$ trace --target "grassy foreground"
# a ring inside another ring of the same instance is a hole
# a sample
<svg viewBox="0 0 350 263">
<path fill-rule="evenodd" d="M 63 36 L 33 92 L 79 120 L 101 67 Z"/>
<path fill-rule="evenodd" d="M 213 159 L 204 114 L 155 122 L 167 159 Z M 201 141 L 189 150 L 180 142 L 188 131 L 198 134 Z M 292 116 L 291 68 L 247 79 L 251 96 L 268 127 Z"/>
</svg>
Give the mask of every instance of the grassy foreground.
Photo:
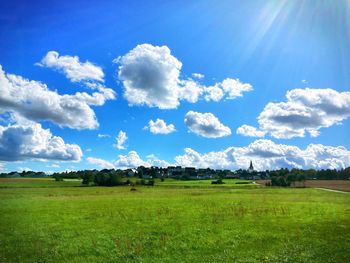
<svg viewBox="0 0 350 263">
<path fill-rule="evenodd" d="M 71 182 L 59 182 L 59 187 L 39 187 L 35 188 L 23 187 L 0 188 L 0 262 L 279 262 L 350 262 L 350 195 L 313 189 L 289 189 L 249 188 L 245 189 L 224 187 L 214 188 L 137 187 L 137 191 L 130 191 L 130 187 L 69 187 Z"/>
</svg>

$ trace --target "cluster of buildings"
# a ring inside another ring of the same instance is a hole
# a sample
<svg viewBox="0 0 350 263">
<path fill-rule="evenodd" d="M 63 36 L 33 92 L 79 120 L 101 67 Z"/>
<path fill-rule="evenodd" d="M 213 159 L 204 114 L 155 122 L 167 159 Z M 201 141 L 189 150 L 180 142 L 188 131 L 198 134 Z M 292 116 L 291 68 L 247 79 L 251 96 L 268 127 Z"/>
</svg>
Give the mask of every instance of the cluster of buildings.
<svg viewBox="0 0 350 263">
<path fill-rule="evenodd" d="M 222 178 L 233 179 L 252 179 L 254 180 L 265 179 L 269 176 L 267 172 L 259 172 L 255 171 L 251 161 L 248 170 L 242 170 L 242 169 L 234 171 L 228 170 L 213 169 L 207 168 L 205 169 L 201 168 L 176 166 L 169 166 L 165 168 L 157 167 L 154 166 L 150 167 L 145 167 L 141 166 L 136 169 L 131 169 L 125 170 L 128 176 L 132 176 L 137 174 L 141 178 L 147 179 L 158 178 L 170 178 L 186 180 L 214 179 Z"/>
</svg>

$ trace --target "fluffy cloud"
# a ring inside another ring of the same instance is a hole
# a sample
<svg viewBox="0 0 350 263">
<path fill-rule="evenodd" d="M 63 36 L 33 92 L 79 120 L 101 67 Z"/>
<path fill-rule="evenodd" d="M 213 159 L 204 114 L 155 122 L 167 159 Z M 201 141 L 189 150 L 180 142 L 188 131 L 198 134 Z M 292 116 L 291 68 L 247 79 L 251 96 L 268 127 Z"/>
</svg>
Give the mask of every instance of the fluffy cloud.
<svg viewBox="0 0 350 263">
<path fill-rule="evenodd" d="M 205 154 L 201 154 L 190 148 L 186 148 L 184 155 L 174 157 L 178 165 L 187 166 L 192 166 L 200 168 L 232 169 L 236 169 L 240 168 L 247 169 L 252 159 L 255 169 L 261 170 L 283 168 L 300 168 L 307 169 L 311 168 L 320 169 L 340 169 L 350 166 L 350 151 L 341 146 L 336 147 L 330 146 L 326 146 L 319 144 L 310 144 L 307 148 L 303 150 L 295 146 L 281 144 L 277 144 L 269 140 L 260 139 L 244 147 L 230 147 L 225 150 L 216 152 L 210 152 Z"/>
<path fill-rule="evenodd" d="M 118 158 L 115 162 L 115 166 L 118 168 L 124 169 L 125 168 L 136 168 L 139 166 L 149 166 L 151 165 L 147 162 L 143 161 L 137 153 L 136 151 L 131 151 L 126 155 L 119 155 Z"/>
<path fill-rule="evenodd" d="M 103 169 L 113 169 L 116 167 L 110 162 L 99 158 L 89 157 L 85 159 L 87 160 L 87 162 L 91 164 L 95 165 Z"/>
<path fill-rule="evenodd" d="M 170 165 L 169 163 L 163 160 L 158 159 L 155 155 L 152 154 L 147 156 L 147 160 L 146 161 L 142 160 L 136 151 L 131 151 L 126 155 L 119 155 L 117 159 L 114 163 L 116 167 L 121 169 L 130 168 L 138 168 L 136 167 L 141 166 L 149 167 L 151 166 L 166 167 Z"/>
<path fill-rule="evenodd" d="M 54 51 L 50 51 L 42 58 L 41 62 L 36 64 L 37 65 L 50 68 L 56 69 L 63 72 L 67 78 L 73 82 L 88 81 L 98 81 L 103 82 L 104 74 L 101 68 L 95 65 L 88 61 L 84 62 L 80 62 L 78 56 L 60 56 L 58 52 Z"/>
<path fill-rule="evenodd" d="M 227 136 L 231 134 L 231 131 L 229 127 L 223 125 L 216 116 L 211 113 L 198 113 L 200 112 L 189 111 L 185 116 L 185 123 L 188 127 L 190 131 L 198 135 L 209 138 L 217 138 Z"/>
<path fill-rule="evenodd" d="M 150 107 L 157 107 L 161 109 L 174 109 L 180 104 L 180 100 L 185 100 L 191 103 L 196 103 L 203 94 L 205 100 L 219 101 L 225 94 L 227 99 L 233 99 L 237 97 L 242 96 L 243 92 L 252 91 L 252 85 L 243 83 L 238 80 L 228 78 L 221 82 L 217 83 L 212 87 L 207 87 L 200 84 L 195 80 L 190 78 L 184 79 L 180 79 L 182 63 L 175 57 L 171 53 L 170 49 L 166 46 L 155 46 L 148 44 L 143 44 L 137 46 L 125 55 L 114 60 L 119 64 L 118 77 L 122 81 L 124 89 L 124 96 L 130 105 L 146 105 Z M 197 80 L 203 78 L 204 75 L 197 73 L 191 74 Z"/>
<path fill-rule="evenodd" d="M 313 89 L 307 88 L 305 89 L 294 89 L 287 92 L 287 102 L 272 103 L 268 103 L 258 118 L 260 129 L 269 133 L 276 138 L 281 138 L 304 137 L 306 131 L 313 137 L 319 136 L 319 129 L 326 127 L 329 127 L 335 124 L 339 124 L 350 116 L 350 92 L 340 92 L 330 89 Z"/>
<path fill-rule="evenodd" d="M 210 152 L 206 154 L 201 154 L 190 148 L 185 148 L 185 155 L 176 156 L 175 159 L 177 165 L 188 167 L 206 168 L 223 169 L 234 169 L 236 162 L 235 158 L 233 154 L 234 148 L 229 148 L 223 151 L 217 152 Z"/>
<path fill-rule="evenodd" d="M 127 54 L 118 59 L 118 63 L 120 64 L 118 73 L 119 79 L 123 82 L 124 90 L 124 96 L 130 105 L 147 105 L 151 107 L 158 107 L 162 109 L 168 109 L 175 108 L 179 105 L 178 94 L 178 86 L 180 71 L 182 63 L 173 56 L 172 56 L 169 48 L 165 46 L 160 47 L 147 44 L 137 46 Z"/>
<path fill-rule="evenodd" d="M 247 125 L 243 125 L 238 128 L 237 127 L 236 133 L 240 135 L 252 137 L 263 137 L 265 136 L 265 132 L 259 130 L 254 127 Z"/>
<path fill-rule="evenodd" d="M 98 91 L 91 95 L 85 92 L 78 92 L 73 95 L 61 95 L 54 91 L 49 90 L 47 86 L 40 82 L 28 80 L 16 75 L 6 74 L 0 65 L 0 113 L 9 112 L 15 113 L 27 119 L 35 121 L 50 121 L 62 127 L 67 127 L 77 129 L 95 129 L 99 126 L 94 112 L 90 106 L 93 105 L 103 105 L 107 99 L 115 99 L 115 94 L 113 90 L 97 86 Z"/>
<path fill-rule="evenodd" d="M 21 126 L 23 125 L 0 126 L 0 160 L 5 161 L 14 161 L 30 159 L 59 160 L 57 161 L 80 161 L 82 156 L 82 152 L 79 146 L 74 144 L 66 144 L 62 138 L 51 134 L 50 130 L 41 128 L 41 124 L 33 123 L 30 125 Z"/>
<path fill-rule="evenodd" d="M 167 125 L 165 121 L 161 119 L 157 118 L 157 120 L 156 121 L 150 120 L 147 127 L 146 125 L 145 128 L 145 129 L 149 129 L 150 132 L 154 134 L 168 134 L 173 132 L 176 131 L 176 130 L 173 124 L 171 124 Z"/>
<path fill-rule="evenodd" d="M 226 99 L 235 99 L 235 98 L 243 96 L 243 92 L 253 91 L 252 85 L 247 83 L 242 83 L 239 79 L 235 79 L 227 78 L 225 80 L 221 82 L 221 86 L 225 93 L 226 91 L 227 95 Z"/>
<path fill-rule="evenodd" d="M 178 95 L 179 99 L 183 99 L 186 100 L 191 103 L 194 103 L 198 101 L 200 96 L 203 92 L 203 86 L 202 86 L 195 81 L 190 79 L 191 80 L 183 80 L 179 81 L 181 88 L 178 89 Z"/>
<path fill-rule="evenodd" d="M 158 157 L 153 154 L 147 156 L 147 162 L 149 165 L 149 166 L 166 167 L 170 166 L 170 165 L 167 161 L 159 159 Z"/>
<path fill-rule="evenodd" d="M 216 85 L 208 87 L 207 87 L 204 89 L 205 93 L 204 99 L 207 101 L 211 101 L 211 100 L 216 102 L 221 100 L 224 96 L 224 92 L 222 88 L 221 89 L 219 84 L 216 84 Z"/>
<path fill-rule="evenodd" d="M 116 144 L 114 145 L 118 150 L 122 150 L 126 149 L 126 148 L 125 144 L 128 138 L 125 132 L 121 130 L 118 134 L 118 136 L 116 138 Z"/>
</svg>

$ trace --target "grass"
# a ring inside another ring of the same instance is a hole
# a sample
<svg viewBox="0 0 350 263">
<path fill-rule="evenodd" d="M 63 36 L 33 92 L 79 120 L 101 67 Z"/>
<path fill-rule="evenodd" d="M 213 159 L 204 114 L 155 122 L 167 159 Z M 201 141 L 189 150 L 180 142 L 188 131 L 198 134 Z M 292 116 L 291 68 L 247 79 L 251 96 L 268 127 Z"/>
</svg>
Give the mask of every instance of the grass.
<svg viewBox="0 0 350 263">
<path fill-rule="evenodd" d="M 166 186 L 171 187 L 169 186 L 180 187 L 202 187 L 200 188 L 207 187 L 233 187 L 256 188 L 260 186 L 258 184 L 254 184 L 253 181 L 249 180 L 231 179 L 225 179 L 223 180 L 224 184 L 212 184 L 212 181 L 216 181 L 216 179 L 204 180 L 179 180 L 168 178 L 166 178 L 163 183 L 159 180 L 161 179 L 156 179 L 156 185 L 159 186 Z"/>
<path fill-rule="evenodd" d="M 0 178 L 0 188 L 26 188 L 49 187 L 47 188 L 54 187 L 70 187 L 81 186 L 81 180 L 79 179 L 64 179 L 64 181 L 56 182 L 55 179 L 51 178 Z"/>
<path fill-rule="evenodd" d="M 137 187 L 137 191 L 132 192 L 129 187 L 69 187 L 70 182 L 53 182 L 61 187 L 0 188 L 0 262 L 279 262 L 350 262 L 350 195 L 330 192 L 314 189 L 291 189 L 210 187 L 183 188 L 163 187 Z M 35 181 L 32 186 L 38 186 Z"/>
</svg>

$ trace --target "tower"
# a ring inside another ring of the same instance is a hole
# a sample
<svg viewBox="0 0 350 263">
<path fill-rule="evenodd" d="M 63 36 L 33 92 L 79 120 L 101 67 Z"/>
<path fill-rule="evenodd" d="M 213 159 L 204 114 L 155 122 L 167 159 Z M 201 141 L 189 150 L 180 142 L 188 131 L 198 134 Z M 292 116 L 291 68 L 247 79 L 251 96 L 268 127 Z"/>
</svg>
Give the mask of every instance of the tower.
<svg viewBox="0 0 350 263">
<path fill-rule="evenodd" d="M 254 167 L 253 166 L 252 161 L 250 161 L 250 165 L 248 169 L 249 174 L 250 173 L 254 171 Z"/>
</svg>

